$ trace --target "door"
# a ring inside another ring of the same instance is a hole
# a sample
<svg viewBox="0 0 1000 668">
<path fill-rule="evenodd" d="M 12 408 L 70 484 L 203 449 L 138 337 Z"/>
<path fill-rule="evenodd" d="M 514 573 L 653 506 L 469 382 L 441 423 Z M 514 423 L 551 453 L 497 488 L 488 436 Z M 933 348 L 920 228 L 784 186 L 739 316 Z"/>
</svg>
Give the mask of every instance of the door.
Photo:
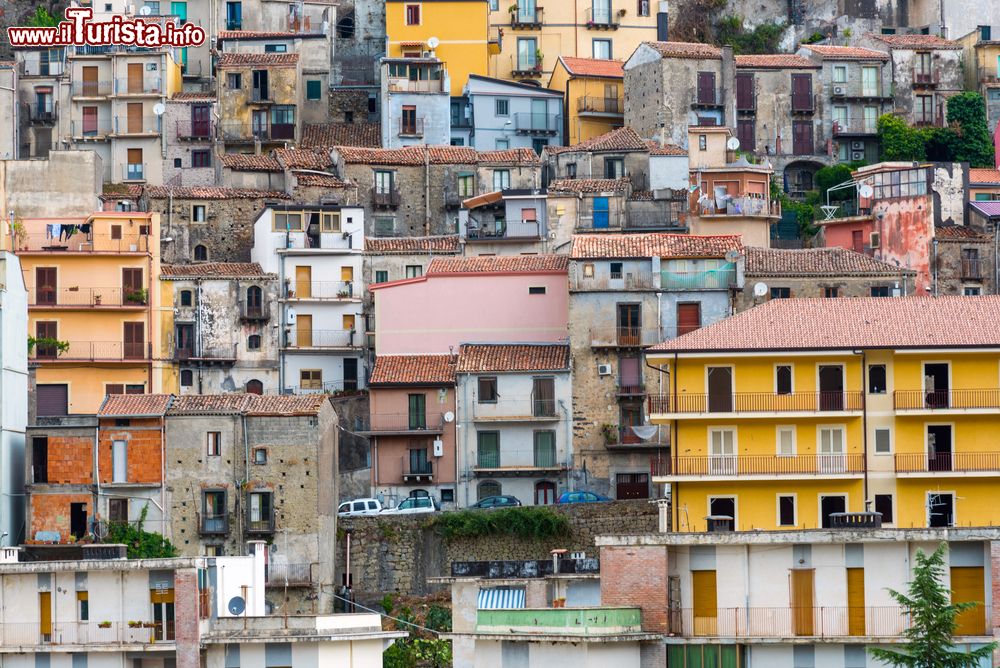
<svg viewBox="0 0 1000 668">
<path fill-rule="evenodd" d="M 343 364 L 344 389 L 349 391 L 358 389 L 358 360 L 355 358 L 345 358 Z"/>
<path fill-rule="evenodd" d="M 143 93 L 144 63 L 129 63 L 127 67 L 127 93 L 132 94 Z"/>
<path fill-rule="evenodd" d="M 128 481 L 127 468 L 127 442 L 123 440 L 114 440 L 112 443 L 112 483 L 124 483 Z"/>
<path fill-rule="evenodd" d="M 840 428 L 819 428 L 819 459 L 817 469 L 822 473 L 843 473 L 846 469 L 846 458 L 844 452 L 844 431 Z"/>
<path fill-rule="evenodd" d="M 645 473 L 627 473 L 616 475 L 616 499 L 636 499 L 649 498 L 649 474 Z"/>
<path fill-rule="evenodd" d="M 554 503 L 555 499 L 555 491 L 556 487 L 554 483 L 549 481 L 542 481 L 535 484 L 535 505 L 548 505 Z"/>
<path fill-rule="evenodd" d="M 341 266 L 341 280 L 343 283 L 341 290 L 345 291 L 348 297 L 353 297 L 353 285 L 354 275 L 352 266 Z"/>
<path fill-rule="evenodd" d="M 793 632 L 797 636 L 813 636 L 813 619 L 814 569 L 791 569 L 791 588 Z"/>
<path fill-rule="evenodd" d="M 934 528 L 949 527 L 954 525 L 954 496 L 950 493 L 945 493 L 933 492 L 928 494 L 928 526 Z"/>
<path fill-rule="evenodd" d="M 533 399 L 533 415 L 543 417 L 555 415 L 554 378 L 534 378 L 533 383 L 532 397 Z"/>
<path fill-rule="evenodd" d="M 809 111 L 813 109 L 812 90 L 812 75 L 808 74 L 792 74 L 792 111 Z"/>
<path fill-rule="evenodd" d="M 143 109 L 143 105 L 140 101 L 139 103 L 127 103 L 127 132 L 130 134 L 138 134 L 143 132 L 143 120 L 142 115 Z"/>
<path fill-rule="evenodd" d="M 531 99 L 531 128 L 534 130 L 547 130 L 547 101 L 543 99 Z"/>
<path fill-rule="evenodd" d="M 864 236 L 862 230 L 854 230 L 851 232 L 852 236 L 852 248 L 855 252 L 860 253 L 864 253 Z"/>
<path fill-rule="evenodd" d="M 83 96 L 90 97 L 96 97 L 99 93 L 99 81 L 98 83 L 99 69 L 97 66 L 84 66 L 82 69 Z"/>
<path fill-rule="evenodd" d="M 35 303 L 38 305 L 54 305 L 58 303 L 57 280 L 57 271 L 55 267 L 36 267 L 35 272 Z"/>
<path fill-rule="evenodd" d="M 296 347 L 310 347 L 313 345 L 312 326 L 312 315 L 298 315 L 296 319 Z"/>
<path fill-rule="evenodd" d="M 36 389 L 37 409 L 38 416 L 60 416 L 68 414 L 68 385 L 64 384 L 39 384 Z"/>
<path fill-rule="evenodd" d="M 741 119 L 737 121 L 737 138 L 740 143 L 740 150 L 747 152 L 755 152 L 755 121 L 752 119 Z"/>
<path fill-rule="evenodd" d="M 39 592 L 39 633 L 43 642 L 50 642 L 52 635 L 52 611 L 51 592 Z"/>
<path fill-rule="evenodd" d="M 819 410 L 824 411 L 842 411 L 844 407 L 844 386 L 843 367 L 839 365 L 821 365 L 818 370 L 819 378 Z"/>
<path fill-rule="evenodd" d="M 628 395 L 637 395 L 642 393 L 642 382 L 640 372 L 640 359 L 637 357 L 622 357 L 619 361 L 619 394 Z"/>
<path fill-rule="evenodd" d="M 140 322 L 123 322 L 124 334 L 124 353 L 123 357 L 127 359 L 140 359 L 144 357 L 144 350 L 145 346 L 144 337 L 144 323 Z"/>
<path fill-rule="evenodd" d="M 838 514 L 846 512 L 846 497 L 837 495 L 839 496 L 822 496 L 820 500 L 821 520 L 822 528 L 832 528 L 832 522 L 831 515 Z"/>
<path fill-rule="evenodd" d="M 641 343 L 641 314 L 640 305 L 636 304 L 617 304 L 617 342 L 619 346 L 639 346 Z"/>
<path fill-rule="evenodd" d="M 269 100 L 269 91 L 268 70 L 252 70 L 252 101 L 264 101 Z"/>
<path fill-rule="evenodd" d="M 877 133 L 878 106 L 867 105 L 863 107 L 863 129 L 865 133 L 872 134 Z"/>
<path fill-rule="evenodd" d="M 634 426 L 640 426 L 643 424 L 642 409 L 642 402 L 634 404 L 622 404 L 620 408 L 619 435 L 619 442 L 623 444 L 636 444 L 641 443 L 641 440 L 631 427 Z"/>
<path fill-rule="evenodd" d="M 169 588 L 150 590 L 150 599 L 153 610 L 153 620 L 155 624 L 154 637 L 156 641 L 167 641 L 174 640 L 174 588 Z"/>
<path fill-rule="evenodd" d="M 735 432 L 731 429 L 715 429 L 710 432 L 710 452 L 709 475 L 735 476 L 737 472 L 737 461 L 735 447 Z"/>
<path fill-rule="evenodd" d="M 866 636 L 865 595 L 864 568 L 846 568 L 847 580 L 848 626 L 848 633 L 852 636 Z"/>
<path fill-rule="evenodd" d="M 37 340 L 57 340 L 58 323 L 54 321 L 36 321 L 35 326 L 36 332 L 35 336 Z M 41 360 L 50 359 L 56 359 L 58 356 L 58 350 L 57 346 L 51 343 L 42 343 L 36 340 L 35 349 L 35 358 Z"/>
<path fill-rule="evenodd" d="M 593 229 L 608 229 L 610 218 L 609 211 L 609 198 L 605 197 L 593 197 Z"/>
<path fill-rule="evenodd" d="M 953 453 L 952 430 L 951 425 L 927 425 L 928 471 L 951 471 L 953 467 Z"/>
<path fill-rule="evenodd" d="M 140 180 L 144 178 L 144 170 L 142 148 L 129 148 L 127 151 L 127 170 L 126 174 L 128 180 Z"/>
<path fill-rule="evenodd" d="M 620 107 L 619 98 L 619 87 L 615 84 L 605 84 L 604 109 L 605 113 L 623 113 L 623 111 Z"/>
<path fill-rule="evenodd" d="M 70 531 L 73 536 L 80 538 L 87 534 L 87 504 L 83 502 L 70 503 Z"/>
<path fill-rule="evenodd" d="M 699 104 L 717 104 L 715 89 L 715 73 L 711 72 L 698 72 L 697 79 L 697 99 Z"/>
<path fill-rule="evenodd" d="M 296 284 L 295 291 L 295 297 L 301 299 L 306 299 L 311 298 L 311 267 L 307 266 L 297 266 L 295 269 Z"/>
<path fill-rule="evenodd" d="M 140 268 L 122 268 L 122 289 L 124 299 L 122 303 L 128 305 L 143 305 L 145 301 L 143 290 L 143 270 Z"/>
<path fill-rule="evenodd" d="M 519 0 L 517 7 L 518 21 L 522 23 L 534 23 L 535 20 L 536 4 L 535 0 Z"/>
<path fill-rule="evenodd" d="M 733 412 L 732 367 L 708 367 L 707 372 L 708 396 L 708 412 Z"/>
<path fill-rule="evenodd" d="M 692 587 L 694 636 L 712 636 L 717 634 L 717 626 L 718 604 L 716 570 L 696 570 L 691 572 L 692 578 Z"/>
<path fill-rule="evenodd" d="M 692 303 L 681 303 L 677 304 L 677 314 L 676 318 L 677 324 L 677 336 L 681 336 L 685 334 L 699 329 L 701 324 L 700 307 L 700 302 L 694 302 Z"/>
<path fill-rule="evenodd" d="M 252 131 L 253 137 L 260 139 L 268 139 L 268 115 L 266 110 L 254 110 L 252 113 Z"/>
<path fill-rule="evenodd" d="M 210 134 L 210 107 L 207 105 L 193 105 L 191 108 L 191 135 L 194 137 L 208 137 Z"/>
<path fill-rule="evenodd" d="M 962 636 L 981 636 L 986 634 L 985 580 L 983 567 L 951 567 L 950 571 L 951 577 L 952 603 L 979 603 L 976 606 L 959 614 L 956 620 L 957 624 L 955 635 Z"/>
<path fill-rule="evenodd" d="M 737 110 L 752 110 L 755 108 L 754 101 L 754 75 L 751 73 L 741 73 L 736 75 L 735 79 L 736 87 L 736 105 Z M 744 146 L 742 150 L 747 150 Z"/>
<path fill-rule="evenodd" d="M 949 365 L 944 363 L 929 363 L 924 365 L 924 377 L 925 405 L 929 408 L 945 408 L 949 406 Z"/>
<path fill-rule="evenodd" d="M 423 394 L 410 394 L 408 397 L 408 426 L 409 430 L 426 429 L 427 424 L 426 419 L 426 396 Z"/>
<path fill-rule="evenodd" d="M 176 339 L 175 350 L 178 359 L 188 359 L 194 355 L 193 345 L 194 341 L 194 326 L 191 324 L 180 324 L 176 326 Z"/>
<path fill-rule="evenodd" d="M 813 153 L 813 125 L 811 121 L 795 121 L 793 124 L 793 153 L 796 155 L 809 155 Z"/>
</svg>

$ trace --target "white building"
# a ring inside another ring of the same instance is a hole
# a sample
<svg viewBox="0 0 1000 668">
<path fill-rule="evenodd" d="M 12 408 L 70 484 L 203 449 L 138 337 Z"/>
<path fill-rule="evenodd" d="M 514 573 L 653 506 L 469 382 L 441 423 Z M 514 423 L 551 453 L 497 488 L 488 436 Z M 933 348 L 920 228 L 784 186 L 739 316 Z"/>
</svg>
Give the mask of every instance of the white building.
<svg viewBox="0 0 1000 668">
<path fill-rule="evenodd" d="M 250 256 L 268 273 L 276 273 L 279 281 L 279 385 L 284 392 L 333 392 L 359 389 L 365 386 L 362 267 L 364 251 L 364 212 L 363 208 L 326 205 L 289 204 L 262 210 L 254 224 L 254 246 Z"/>
<path fill-rule="evenodd" d="M 25 432 L 28 415 L 28 398 L 27 347 L 28 328 L 27 293 L 18 256 L 3 249 L 5 234 L 0 239 L 0 545 L 13 545 L 20 541 L 24 534 L 24 472 Z"/>
<path fill-rule="evenodd" d="M 514 495 L 525 505 L 553 504 L 561 492 L 566 491 L 567 471 L 572 469 L 572 397 L 569 346 L 565 344 L 465 344 L 460 347 L 457 372 L 457 395 L 460 504 L 464 506 L 490 496 Z"/>
</svg>

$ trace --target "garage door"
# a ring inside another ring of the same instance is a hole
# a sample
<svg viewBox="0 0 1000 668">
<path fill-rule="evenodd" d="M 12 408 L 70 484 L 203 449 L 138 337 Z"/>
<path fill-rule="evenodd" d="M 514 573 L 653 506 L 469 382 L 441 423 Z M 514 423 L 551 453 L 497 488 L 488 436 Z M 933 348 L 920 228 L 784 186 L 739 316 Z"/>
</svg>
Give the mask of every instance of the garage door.
<svg viewBox="0 0 1000 668">
<path fill-rule="evenodd" d="M 68 386 L 64 384 L 39 384 L 37 387 L 37 414 L 41 416 L 53 416 L 66 415 L 68 412 Z"/>
<path fill-rule="evenodd" d="M 626 474 L 617 474 L 616 479 L 616 499 L 632 499 L 649 498 L 649 474 L 645 473 L 628 473 Z"/>
</svg>

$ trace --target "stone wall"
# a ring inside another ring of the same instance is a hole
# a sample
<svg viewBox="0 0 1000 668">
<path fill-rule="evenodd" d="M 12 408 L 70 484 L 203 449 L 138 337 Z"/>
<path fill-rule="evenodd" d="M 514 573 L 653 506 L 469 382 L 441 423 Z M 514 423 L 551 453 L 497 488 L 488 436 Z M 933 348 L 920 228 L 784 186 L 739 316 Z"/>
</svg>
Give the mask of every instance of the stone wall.
<svg viewBox="0 0 1000 668">
<path fill-rule="evenodd" d="M 337 583 L 341 583 L 346 561 L 347 532 L 350 533 L 351 552 L 350 563 L 354 591 L 360 600 L 374 600 L 387 593 L 410 595 L 426 595 L 440 586 L 427 584 L 426 578 L 449 575 L 452 561 L 544 559 L 550 557 L 550 549 L 561 548 L 597 555 L 593 537 L 604 534 L 657 532 L 657 506 L 644 500 L 552 506 L 554 510 L 567 516 L 571 524 L 571 533 L 564 538 L 538 540 L 504 536 L 464 538 L 447 541 L 431 526 L 433 516 L 423 515 L 340 518 L 337 538 L 338 568 Z"/>
</svg>

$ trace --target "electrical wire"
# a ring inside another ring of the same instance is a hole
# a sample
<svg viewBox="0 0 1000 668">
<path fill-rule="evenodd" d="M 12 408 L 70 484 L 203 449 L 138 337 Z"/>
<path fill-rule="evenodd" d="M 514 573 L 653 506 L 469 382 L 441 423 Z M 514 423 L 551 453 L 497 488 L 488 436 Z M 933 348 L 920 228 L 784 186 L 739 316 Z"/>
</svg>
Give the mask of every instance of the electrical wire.
<svg viewBox="0 0 1000 668">
<path fill-rule="evenodd" d="M 342 597 L 336 594 L 332 594 L 333 597 L 342 601 L 349 603 L 355 607 L 391 619 L 400 624 L 404 624 L 427 632 L 439 637 L 441 636 L 441 632 L 404 620 L 362 605 L 355 602 L 353 600 Z"/>
</svg>

